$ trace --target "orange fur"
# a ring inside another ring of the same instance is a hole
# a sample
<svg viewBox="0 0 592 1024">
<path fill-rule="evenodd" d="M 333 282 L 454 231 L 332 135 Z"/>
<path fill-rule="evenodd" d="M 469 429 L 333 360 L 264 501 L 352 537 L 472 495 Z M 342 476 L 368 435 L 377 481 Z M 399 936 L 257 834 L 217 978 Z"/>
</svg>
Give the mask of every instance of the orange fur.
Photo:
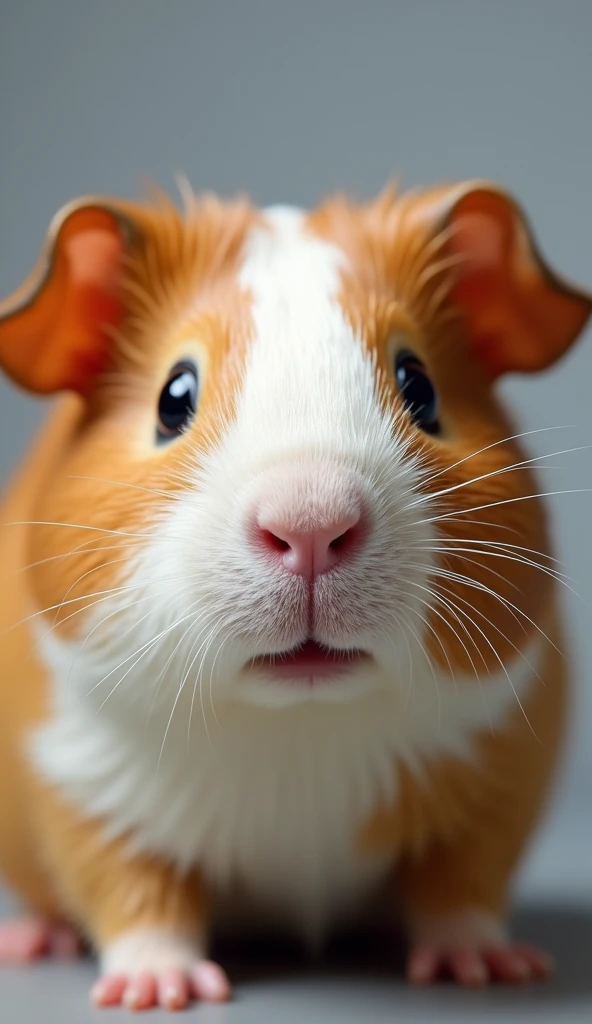
<svg viewBox="0 0 592 1024">
<path fill-rule="evenodd" d="M 421 780 L 402 770 L 396 806 L 380 808 L 360 832 L 360 845 L 367 851 L 389 850 L 401 860 L 396 887 L 405 911 L 410 917 L 452 912 L 478 907 L 504 916 L 507 910 L 508 884 L 525 844 L 540 815 L 563 734 L 567 695 L 567 676 L 565 662 L 560 652 L 561 636 L 555 614 L 542 619 L 542 626 L 557 646 L 551 650 L 540 673 L 544 684 L 521 708 L 517 707 L 503 732 L 488 732 L 479 737 L 478 767 L 470 768 L 454 760 L 440 760 L 427 766 Z"/>
<path fill-rule="evenodd" d="M 123 582 L 127 546 L 140 546 L 148 515 L 159 502 L 158 491 L 180 489 L 187 446 L 181 439 L 174 459 L 152 446 L 153 412 L 166 370 L 189 345 L 199 345 L 205 367 L 199 414 L 191 443 L 204 451 L 230 417 L 251 330 L 249 297 L 239 290 L 236 275 L 242 242 L 257 216 L 246 203 L 224 206 L 213 200 L 189 204 L 184 217 L 160 200 L 155 206 L 112 205 L 138 227 L 142 242 L 127 253 L 121 293 L 126 315 L 115 331 L 109 364 L 86 403 L 73 397 L 62 400 L 10 490 L 0 515 L 3 522 L 42 522 L 68 525 L 4 526 L 0 538 L 4 585 L 0 594 L 0 872 L 31 906 L 48 914 L 69 913 L 100 945 L 137 924 L 173 924 L 189 930 L 205 926 L 206 899 L 196 875 L 178 879 L 169 865 L 149 858 L 126 858 L 119 843 L 107 844 L 97 822 L 84 820 L 30 770 L 23 753 L 24 736 L 49 713 L 47 681 L 32 648 L 29 615 L 50 607 L 42 625 L 66 637 L 81 635 L 86 608 L 100 595 Z M 408 427 L 410 442 L 423 452 L 433 470 L 432 492 L 459 483 L 460 489 L 442 501 L 442 507 L 473 507 L 533 493 L 533 475 L 525 468 L 471 483 L 474 479 L 512 465 L 524 457 L 518 443 L 510 440 L 471 458 L 474 452 L 514 433 L 491 392 L 489 377 L 461 325 L 450 276 L 456 260 L 447 248 L 447 226 L 421 215 L 421 197 L 400 199 L 390 191 L 365 208 L 337 199 L 309 218 L 310 230 L 344 247 L 353 268 L 344 276 L 341 301 L 352 323 L 359 327 L 380 371 L 382 400 L 396 408 L 398 399 L 390 367 L 391 339 L 401 332 L 412 337 L 442 397 L 444 436 L 424 442 Z M 408 912 L 431 913 L 473 904 L 498 910 L 505 900 L 508 879 L 542 803 L 560 740 L 565 699 L 564 667 L 553 649 L 542 668 L 543 681 L 501 735 L 481 735 L 482 756 L 479 769 L 455 762 L 430 765 L 423 783 L 403 771 L 397 805 L 377 808 L 370 822 L 360 822 L 360 854 L 383 849 L 400 858 L 403 899 Z M 534 566 L 451 549 L 439 562 L 520 604 L 520 617 L 482 589 L 471 591 L 450 579 L 448 595 L 460 609 L 468 598 L 478 625 L 466 618 L 464 632 L 445 603 L 429 613 L 428 652 L 440 669 L 470 676 L 472 659 L 482 671 L 482 681 L 534 635 L 525 615 L 561 645 L 552 580 Z M 455 539 L 517 538 L 544 566 L 549 549 L 546 518 L 539 502 L 529 500 L 465 514 L 442 524 L 442 536 Z M 129 445 L 121 445 L 122 432 L 130 435 Z"/>
</svg>

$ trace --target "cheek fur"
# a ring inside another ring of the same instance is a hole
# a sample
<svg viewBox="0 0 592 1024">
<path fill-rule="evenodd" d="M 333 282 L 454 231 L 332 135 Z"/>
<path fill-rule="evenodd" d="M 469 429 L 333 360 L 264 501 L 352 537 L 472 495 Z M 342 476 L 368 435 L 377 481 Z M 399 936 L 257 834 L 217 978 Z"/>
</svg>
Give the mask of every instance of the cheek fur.
<svg viewBox="0 0 592 1024">
<path fill-rule="evenodd" d="M 222 664 L 231 675 L 257 655 L 283 651 L 303 642 L 312 630 L 317 641 L 334 647 L 362 647 L 373 654 L 378 664 L 392 666 L 393 652 L 402 648 L 406 621 L 422 633 L 422 589 L 427 582 L 430 555 L 423 551 L 420 565 L 414 552 L 435 534 L 423 521 L 427 510 L 413 508 L 424 472 L 403 430 L 379 401 L 375 368 L 363 342 L 345 316 L 338 299 L 343 256 L 337 249 L 307 233 L 303 218 L 296 210 L 270 211 L 267 226 L 256 229 L 248 242 L 241 280 L 253 297 L 253 335 L 236 401 L 234 418 L 216 445 L 193 467 L 185 468 L 185 483 L 170 511 L 153 524 L 154 540 L 147 549 L 141 572 L 145 577 L 166 567 L 175 584 L 161 583 L 167 594 L 159 614 L 159 622 L 195 615 L 190 637 L 189 662 L 213 673 L 211 662 L 215 659 L 221 688 Z M 330 517 L 352 488 L 367 512 L 370 525 L 361 548 L 333 571 L 315 582 L 314 596 L 302 578 L 280 571 L 266 560 L 249 538 L 249 517 L 254 502 L 282 503 L 296 515 Z"/>
<path fill-rule="evenodd" d="M 249 235 L 239 276 L 241 286 L 252 299 L 250 337 L 234 394 L 232 414 L 204 447 L 199 415 L 192 432 L 162 460 L 158 470 L 175 480 L 170 500 L 148 494 L 142 508 L 144 539 L 124 565 L 99 566 L 103 553 L 72 560 L 55 602 L 83 587 L 109 592 L 74 631 L 83 646 L 84 680 L 102 699 L 111 680 L 119 695 L 193 702 L 197 685 L 234 695 L 245 692 L 243 669 L 256 656 L 292 649 L 311 636 L 325 646 L 368 651 L 375 662 L 374 681 L 383 685 L 410 673 L 402 665 L 411 644 L 424 645 L 429 658 L 443 671 L 470 670 L 475 656 L 490 668 L 502 643 L 511 648 L 519 619 L 492 594 L 490 568 L 484 555 L 463 560 L 449 540 L 478 542 L 475 524 L 468 525 L 462 516 L 440 519 L 444 509 L 460 510 L 488 501 L 496 486 L 470 481 L 490 464 L 477 459 L 456 470 L 423 458 L 402 417 L 392 414 L 379 387 L 375 363 L 338 299 L 348 263 L 340 250 L 309 233 L 300 212 L 276 208 Z M 311 586 L 300 576 L 283 571 L 253 544 L 249 526 L 256 504 L 287 510 L 295 521 L 338 518 L 348 495 L 365 510 L 369 524 L 358 550 Z M 122 487 L 115 502 L 94 510 L 108 530 L 128 521 L 121 507 L 130 497 Z M 444 495 L 440 492 L 460 481 L 464 489 Z M 509 572 L 501 599 L 516 582 Z M 492 449 L 501 467 L 509 454 Z"/>
</svg>

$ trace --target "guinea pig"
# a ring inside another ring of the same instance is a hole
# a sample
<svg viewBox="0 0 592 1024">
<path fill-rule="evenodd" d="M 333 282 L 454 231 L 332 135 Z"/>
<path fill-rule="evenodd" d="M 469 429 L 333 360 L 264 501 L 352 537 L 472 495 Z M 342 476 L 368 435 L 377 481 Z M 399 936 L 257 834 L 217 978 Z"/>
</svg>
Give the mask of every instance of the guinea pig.
<svg viewBox="0 0 592 1024">
<path fill-rule="evenodd" d="M 446 973 L 464 985 L 534 980 L 552 969 L 548 956 L 513 939 L 507 930 L 508 892 L 517 862 L 544 806 L 561 746 L 568 689 L 557 583 L 544 504 L 537 493 L 533 461 L 495 392 L 500 374 L 541 371 L 559 359 L 581 332 L 592 310 L 592 298 L 563 281 L 546 265 L 519 205 L 499 188 L 479 181 L 402 194 L 390 188 L 368 204 L 337 196 L 310 213 L 284 206 L 258 211 L 246 201 L 225 202 L 184 192 L 183 210 L 158 194 L 144 203 L 85 197 L 56 215 L 35 273 L 0 308 L 0 363 L 13 382 L 37 394 L 62 394 L 5 496 L 0 517 L 0 873 L 27 907 L 27 918 L 0 926 L 0 958 L 13 961 L 76 951 L 81 936 L 97 950 L 101 971 L 91 996 L 98 1005 L 183 1007 L 193 999 L 224 1000 L 231 991 L 224 969 L 206 958 L 212 927 L 283 928 L 317 951 L 335 928 L 362 919 L 374 902 L 407 929 L 409 981 L 426 985 Z"/>
</svg>

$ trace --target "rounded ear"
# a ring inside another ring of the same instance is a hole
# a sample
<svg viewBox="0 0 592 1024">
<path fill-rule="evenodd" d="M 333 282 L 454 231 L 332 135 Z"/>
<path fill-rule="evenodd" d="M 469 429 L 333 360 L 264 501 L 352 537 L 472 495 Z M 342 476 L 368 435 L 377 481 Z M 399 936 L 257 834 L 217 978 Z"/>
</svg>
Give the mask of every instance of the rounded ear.
<svg viewBox="0 0 592 1024">
<path fill-rule="evenodd" d="M 561 357 L 583 329 L 592 311 L 592 295 L 564 281 L 553 271 L 540 252 L 526 216 L 512 197 L 490 183 L 476 181 L 438 190 L 425 196 L 424 216 L 428 214 L 435 232 L 441 232 L 454 266 L 454 281 L 451 295 L 464 317 L 470 339 L 490 375 L 496 377 L 505 372 L 532 372 L 544 369 Z"/>
<path fill-rule="evenodd" d="M 0 365 L 15 382 L 28 390 L 46 394 L 66 389 L 87 393 L 95 376 L 105 364 L 111 334 L 123 315 L 120 287 L 123 256 L 137 234 L 137 224 L 121 207 L 98 198 L 86 198 L 70 203 L 59 212 L 51 223 L 41 256 L 34 271 L 17 292 L 0 304 Z"/>
</svg>

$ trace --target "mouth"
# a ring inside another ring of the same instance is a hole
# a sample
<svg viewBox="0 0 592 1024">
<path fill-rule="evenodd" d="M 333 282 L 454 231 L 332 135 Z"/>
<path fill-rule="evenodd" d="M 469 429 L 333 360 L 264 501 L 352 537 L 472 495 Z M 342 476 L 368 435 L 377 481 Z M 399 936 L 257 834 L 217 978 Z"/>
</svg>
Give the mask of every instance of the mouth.
<svg viewBox="0 0 592 1024">
<path fill-rule="evenodd" d="M 300 646 L 280 653 L 257 657 L 249 664 L 252 668 L 266 671 L 274 677 L 293 682 L 302 682 L 311 686 L 321 680 L 326 681 L 343 676 L 357 667 L 371 660 L 370 654 L 362 650 L 344 650 L 322 646 L 313 640 L 309 640 Z"/>
</svg>

